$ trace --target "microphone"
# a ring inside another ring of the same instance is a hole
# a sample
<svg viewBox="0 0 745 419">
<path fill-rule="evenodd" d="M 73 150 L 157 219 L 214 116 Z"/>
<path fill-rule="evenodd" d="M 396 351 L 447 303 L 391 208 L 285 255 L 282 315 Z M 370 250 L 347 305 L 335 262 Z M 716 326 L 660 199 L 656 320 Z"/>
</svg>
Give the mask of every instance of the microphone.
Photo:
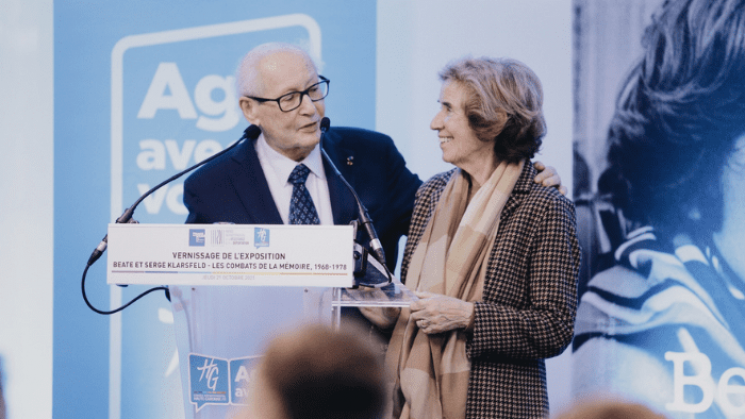
<svg viewBox="0 0 745 419">
<path fill-rule="evenodd" d="M 330 126 L 330 120 L 329 118 L 324 116 L 321 120 L 320 124 L 320 128 L 322 133 L 326 133 Z"/>
<path fill-rule="evenodd" d="M 242 137 L 232 145 L 208 158 L 174 175 L 152 188 L 144 194 L 130 207 L 125 210 L 121 216 L 116 219 L 115 223 L 137 223 L 137 221 L 132 219 L 135 208 L 146 198 L 160 188 L 187 173 L 209 162 L 231 150 L 245 139 L 250 140 L 257 139 L 262 130 L 257 126 L 252 124 L 245 129 Z M 97 261 L 107 248 L 107 234 L 92 253 L 88 260 L 87 265 L 90 266 Z"/>
<path fill-rule="evenodd" d="M 373 225 L 366 208 L 359 198 L 354 189 L 347 181 L 332 161 L 324 149 L 321 148 L 322 155 L 350 192 L 354 199 L 357 205 L 360 222 L 365 228 L 368 235 L 375 259 L 384 267 L 389 280 L 391 282 L 391 274 L 387 268 L 384 250 Z M 320 122 L 320 126 L 322 133 L 326 133 L 330 126 L 330 119 L 327 117 L 323 117 Z"/>
</svg>

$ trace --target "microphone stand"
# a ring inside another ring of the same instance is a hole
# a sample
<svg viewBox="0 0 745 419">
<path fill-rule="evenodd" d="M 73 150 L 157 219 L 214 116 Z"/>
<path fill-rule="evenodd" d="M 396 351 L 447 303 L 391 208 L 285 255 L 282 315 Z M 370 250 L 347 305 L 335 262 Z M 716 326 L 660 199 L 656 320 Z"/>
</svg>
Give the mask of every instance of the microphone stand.
<svg viewBox="0 0 745 419">
<path fill-rule="evenodd" d="M 260 136 L 261 130 L 258 126 L 252 124 L 246 128 L 242 137 L 232 145 L 202 161 L 174 175 L 152 188 L 144 194 L 131 206 L 125 210 L 121 216 L 116 219 L 116 223 L 139 223 L 131 217 L 137 206 L 145 199 L 160 188 L 189 172 L 211 161 L 233 149 L 245 139 L 252 140 Z M 81 282 L 82 293 L 84 300 L 90 309 L 97 313 L 104 315 L 109 315 L 121 311 L 139 299 L 151 292 L 159 290 L 164 290 L 169 301 L 170 301 L 170 294 L 167 286 L 157 287 L 152 288 L 142 293 L 126 304 L 116 309 L 110 311 L 106 311 L 95 308 L 90 302 L 87 297 L 85 289 L 85 281 L 88 270 L 101 256 L 105 251 L 107 247 L 108 235 L 105 236 L 89 257 L 87 264 L 84 270 Z"/>
<path fill-rule="evenodd" d="M 369 285 L 375 287 L 384 287 L 393 281 L 393 276 L 386 264 L 386 260 L 383 248 L 368 212 L 366 208 L 356 193 L 354 189 L 343 176 L 325 151 L 321 146 L 321 152 L 323 157 L 352 195 L 357 205 L 358 209 L 359 224 L 364 227 L 369 238 L 373 253 L 373 257 L 381 264 L 384 270 L 389 283 L 374 285 Z M 325 134 L 330 126 L 330 119 L 324 116 L 321 121 L 321 132 Z M 362 266 L 366 266 L 366 261 L 364 253 L 362 255 Z"/>
</svg>

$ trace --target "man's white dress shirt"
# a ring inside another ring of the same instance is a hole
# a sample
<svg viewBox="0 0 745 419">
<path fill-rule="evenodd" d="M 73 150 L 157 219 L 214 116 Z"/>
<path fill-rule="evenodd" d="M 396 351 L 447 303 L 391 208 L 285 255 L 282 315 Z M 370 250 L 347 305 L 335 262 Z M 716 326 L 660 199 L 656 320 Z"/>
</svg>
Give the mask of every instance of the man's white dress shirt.
<svg viewBox="0 0 745 419">
<path fill-rule="evenodd" d="M 281 154 L 269 146 L 262 133 L 256 141 L 255 148 L 272 196 L 277 207 L 284 224 L 288 224 L 290 204 L 293 189 L 293 185 L 287 180 L 297 164 L 304 164 L 310 169 L 310 173 L 305 184 L 315 205 L 321 225 L 333 225 L 333 217 L 327 180 L 322 160 L 319 143 L 304 160 L 297 162 Z"/>
</svg>

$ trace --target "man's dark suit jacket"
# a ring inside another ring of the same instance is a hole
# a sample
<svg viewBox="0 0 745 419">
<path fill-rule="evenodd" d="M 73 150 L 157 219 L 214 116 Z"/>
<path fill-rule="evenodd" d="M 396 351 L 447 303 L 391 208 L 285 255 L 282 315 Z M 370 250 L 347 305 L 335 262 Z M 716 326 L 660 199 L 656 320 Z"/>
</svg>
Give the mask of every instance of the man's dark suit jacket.
<svg viewBox="0 0 745 419">
<path fill-rule="evenodd" d="M 339 127 L 330 129 L 322 136 L 321 145 L 344 177 L 352 186 L 368 210 L 387 256 L 387 263 L 392 272 L 396 263 L 398 243 L 402 235 L 407 234 L 416 191 L 421 184 L 420 179 L 406 168 L 404 160 L 389 136 L 367 130 Z M 184 182 L 184 203 L 189 211 L 186 223 L 201 223 L 232 222 L 238 224 L 282 224 L 282 220 L 272 197 L 252 141 L 245 141 L 231 151 L 200 168 Z M 333 169 L 324 161 L 333 215 L 334 224 L 348 224 L 357 217 L 358 211 L 353 198 Z"/>
</svg>

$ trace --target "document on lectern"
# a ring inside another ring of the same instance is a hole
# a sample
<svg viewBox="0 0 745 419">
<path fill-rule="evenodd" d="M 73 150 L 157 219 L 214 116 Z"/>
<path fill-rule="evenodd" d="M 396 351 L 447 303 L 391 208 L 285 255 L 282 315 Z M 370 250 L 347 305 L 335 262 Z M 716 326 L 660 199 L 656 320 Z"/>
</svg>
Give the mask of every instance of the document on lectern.
<svg viewBox="0 0 745 419">
<path fill-rule="evenodd" d="M 312 286 L 325 287 L 351 287 L 353 283 L 353 226 L 213 224 L 209 225 L 147 224 L 110 224 L 108 230 L 107 282 L 111 284 L 184 285 Z"/>
</svg>

